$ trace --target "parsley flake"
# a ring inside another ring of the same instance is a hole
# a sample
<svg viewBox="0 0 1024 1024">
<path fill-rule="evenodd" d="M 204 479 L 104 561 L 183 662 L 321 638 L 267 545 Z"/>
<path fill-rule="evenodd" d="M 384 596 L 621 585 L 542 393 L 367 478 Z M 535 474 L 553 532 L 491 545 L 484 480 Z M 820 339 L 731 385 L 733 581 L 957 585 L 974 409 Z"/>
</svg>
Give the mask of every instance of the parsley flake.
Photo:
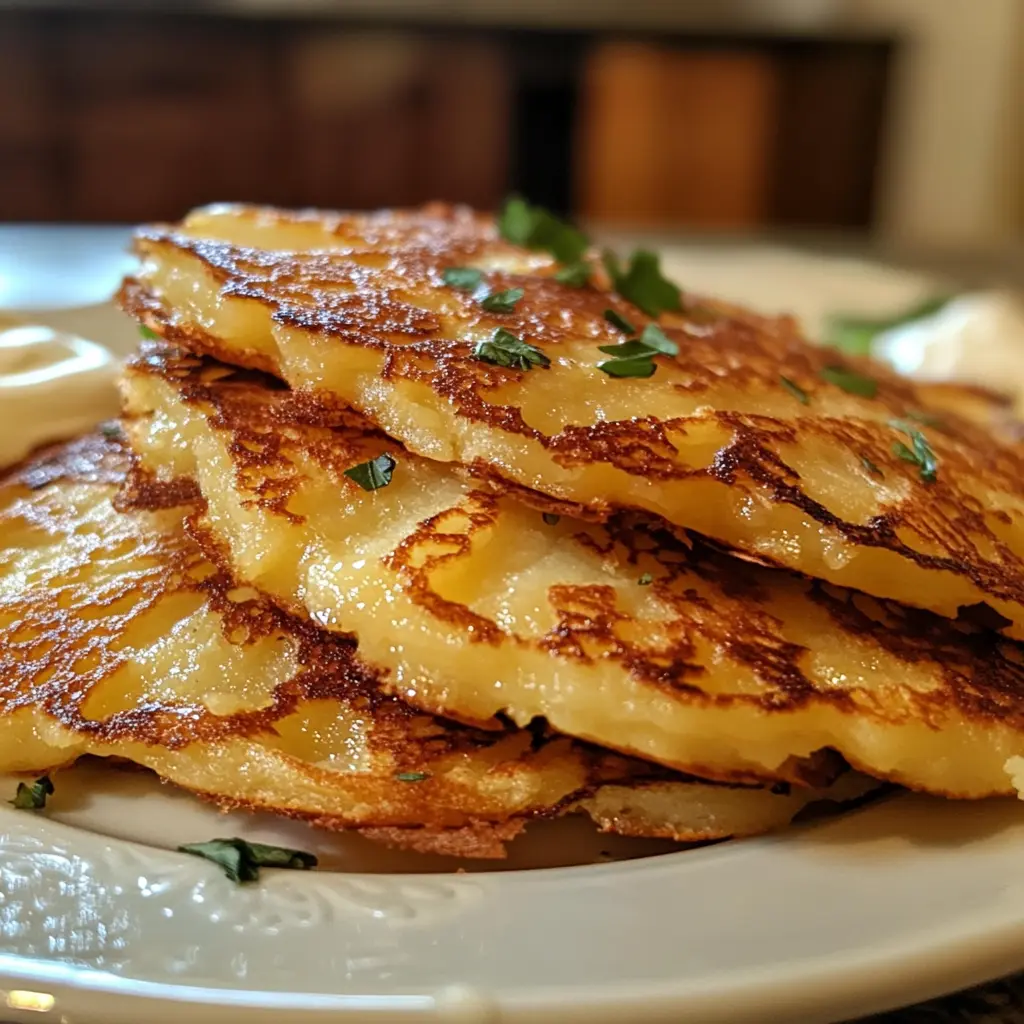
<svg viewBox="0 0 1024 1024">
<path fill-rule="evenodd" d="M 395 459 L 388 453 L 384 453 L 376 458 L 352 467 L 344 471 L 344 475 L 352 480 L 366 491 L 374 491 L 390 484 L 394 470 L 397 464 Z"/>
<path fill-rule="evenodd" d="M 160 336 L 155 332 L 146 326 L 142 325 L 139 328 L 140 337 L 146 340 L 160 340 Z"/>
<path fill-rule="evenodd" d="M 649 356 L 624 358 L 604 361 L 598 364 L 598 368 L 610 376 L 618 378 L 650 378 L 656 370 L 656 366 Z"/>
<path fill-rule="evenodd" d="M 894 316 L 883 318 L 874 318 L 842 314 L 833 315 L 826 326 L 825 339 L 827 344 L 851 355 L 869 355 L 876 336 L 887 330 L 930 316 L 942 309 L 950 300 L 946 295 L 930 298 Z"/>
<path fill-rule="evenodd" d="M 478 287 L 483 277 L 483 272 L 475 268 L 463 267 L 452 267 L 444 269 L 442 277 L 446 285 L 460 290 L 471 291 Z"/>
<path fill-rule="evenodd" d="M 54 785 L 48 776 L 44 776 L 29 784 L 19 782 L 15 796 L 9 803 L 17 809 L 26 810 L 36 810 L 45 808 L 48 796 L 54 794 Z"/>
<path fill-rule="evenodd" d="M 910 440 L 910 446 L 900 441 L 893 442 L 892 452 L 902 460 L 919 466 L 921 479 L 927 483 L 934 483 L 937 477 L 938 460 L 927 439 L 922 432 L 910 424 L 899 420 L 892 420 L 889 425 L 906 434 Z"/>
<path fill-rule="evenodd" d="M 591 265 L 583 259 L 569 264 L 559 269 L 554 276 L 556 281 L 575 288 L 581 288 L 587 285 L 593 273 Z"/>
<path fill-rule="evenodd" d="M 925 426 L 942 427 L 944 423 L 944 419 L 941 415 L 920 410 L 910 410 L 906 412 L 907 418 L 920 423 Z"/>
<path fill-rule="evenodd" d="M 398 772 L 394 777 L 399 781 L 408 783 L 412 783 L 424 781 L 431 777 L 429 773 L 420 771 Z"/>
<path fill-rule="evenodd" d="M 638 329 L 628 320 L 614 309 L 610 308 L 604 311 L 604 318 L 614 326 L 629 335 L 635 335 Z"/>
<path fill-rule="evenodd" d="M 473 351 L 474 358 L 493 365 L 523 370 L 529 370 L 536 366 L 546 367 L 550 366 L 550 360 L 544 352 L 522 340 L 503 328 L 498 328 L 489 339 L 478 342 Z"/>
<path fill-rule="evenodd" d="M 317 866 L 318 860 L 314 855 L 301 851 L 258 843 L 251 843 L 238 838 L 221 839 L 179 846 L 178 850 L 210 861 L 220 867 L 228 878 L 234 882 L 241 883 L 258 880 L 260 867 L 273 867 L 297 870 L 308 870 Z"/>
<path fill-rule="evenodd" d="M 800 402 L 805 405 L 809 404 L 809 396 L 806 391 L 786 376 L 780 376 L 779 380 L 783 387 L 794 397 Z"/>
<path fill-rule="evenodd" d="M 510 242 L 530 249 L 546 251 L 562 263 L 569 265 L 581 263 L 588 247 L 587 236 L 540 207 L 532 206 L 520 197 L 511 197 L 506 203 L 498 217 L 497 224 L 501 237 Z"/>
<path fill-rule="evenodd" d="M 100 432 L 104 438 L 110 440 L 120 440 L 123 436 L 120 424 L 116 421 L 110 421 L 100 425 Z"/>
<path fill-rule="evenodd" d="M 542 516 L 543 521 L 547 524 L 553 526 L 558 524 L 560 520 L 560 515 L 552 513 L 543 513 Z"/>
<path fill-rule="evenodd" d="M 481 307 L 489 312 L 504 313 L 509 313 L 513 311 L 517 302 L 523 297 L 525 291 L 521 288 L 513 288 L 486 296 L 481 302 Z"/>
<path fill-rule="evenodd" d="M 628 266 L 624 271 L 616 255 L 608 250 L 604 253 L 603 262 L 616 291 L 651 317 L 658 317 L 662 312 L 682 311 L 681 290 L 662 275 L 658 255 L 648 250 L 636 250 L 631 255 Z"/>
<path fill-rule="evenodd" d="M 678 345 L 664 334 L 660 327 L 653 323 L 646 326 L 640 338 L 633 339 L 615 345 L 599 346 L 599 350 L 615 358 L 598 363 L 598 368 L 610 376 L 622 378 L 627 377 L 645 378 L 652 376 L 656 369 L 656 364 L 652 361 L 655 355 L 663 355 L 674 356 L 678 355 Z"/>
<path fill-rule="evenodd" d="M 653 577 L 651 573 L 645 572 L 639 577 L 638 581 L 638 585 L 643 586 L 649 586 L 653 581 Z"/>
<path fill-rule="evenodd" d="M 848 393 L 868 398 L 873 398 L 877 395 L 878 387 L 877 381 L 858 372 L 838 365 L 824 367 L 820 372 L 820 377 L 825 381 L 838 387 Z"/>
<path fill-rule="evenodd" d="M 871 474 L 880 478 L 882 478 L 883 474 L 880 468 L 866 455 L 861 455 L 860 460 L 865 469 Z"/>
</svg>

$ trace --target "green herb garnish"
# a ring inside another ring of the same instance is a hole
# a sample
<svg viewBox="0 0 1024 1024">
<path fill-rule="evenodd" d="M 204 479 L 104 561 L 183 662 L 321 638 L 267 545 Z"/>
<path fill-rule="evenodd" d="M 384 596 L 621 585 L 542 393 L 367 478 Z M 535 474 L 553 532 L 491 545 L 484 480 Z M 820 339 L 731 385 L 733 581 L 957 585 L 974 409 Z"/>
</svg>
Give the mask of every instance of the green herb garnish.
<svg viewBox="0 0 1024 1024">
<path fill-rule="evenodd" d="M 571 287 L 582 288 L 589 282 L 593 272 L 591 265 L 587 261 L 581 260 L 560 268 L 555 275 L 555 280 Z"/>
<path fill-rule="evenodd" d="M 501 238 L 530 249 L 546 251 L 562 263 L 569 265 L 580 264 L 588 246 L 588 241 L 582 233 L 541 207 L 532 206 L 520 197 L 511 197 L 506 203 L 498 217 L 497 224 Z"/>
<path fill-rule="evenodd" d="M 883 477 L 883 474 L 881 470 L 870 458 L 865 455 L 861 455 L 860 458 L 862 464 L 869 473 L 879 477 Z"/>
<path fill-rule="evenodd" d="M 598 363 L 598 368 L 610 376 L 618 378 L 648 378 L 654 374 L 656 367 L 650 357 L 637 357 L 633 358 L 609 360 Z"/>
<path fill-rule="evenodd" d="M 344 471 L 344 475 L 352 480 L 366 491 L 374 491 L 390 484 L 394 470 L 397 464 L 395 460 L 391 455 L 384 453 L 375 459 L 362 463 Z"/>
<path fill-rule="evenodd" d="M 809 404 L 809 397 L 808 393 L 789 378 L 780 375 L 779 381 L 785 389 L 799 401 L 805 405 Z"/>
<path fill-rule="evenodd" d="M 906 417 L 920 423 L 925 426 L 942 427 L 944 423 L 944 419 L 941 415 L 927 412 L 920 410 L 910 410 L 906 412 Z"/>
<path fill-rule="evenodd" d="M 879 318 L 842 314 L 833 315 L 826 324 L 825 343 L 852 355 L 869 355 L 876 336 L 887 330 L 935 314 L 949 302 L 949 296 L 939 296 L 930 298 L 894 316 Z"/>
<path fill-rule="evenodd" d="M 110 440 L 117 440 L 122 438 L 123 434 L 119 423 L 112 421 L 100 425 L 100 431 L 103 437 Z"/>
<path fill-rule="evenodd" d="M 681 290 L 662 275 L 658 255 L 648 250 L 637 250 L 632 253 L 628 266 L 624 271 L 614 252 L 606 251 L 603 256 L 603 262 L 616 291 L 651 317 L 658 317 L 662 312 L 682 311 Z"/>
<path fill-rule="evenodd" d="M 483 277 L 483 272 L 475 268 L 461 267 L 451 267 L 445 269 L 442 276 L 445 283 L 451 287 L 462 290 L 471 291 L 478 287 Z"/>
<path fill-rule="evenodd" d="M 395 775 L 396 780 L 403 782 L 412 783 L 424 781 L 431 777 L 429 773 L 418 771 L 412 771 L 408 772 L 400 772 Z"/>
<path fill-rule="evenodd" d="M 504 313 L 509 313 L 513 311 L 517 302 L 523 297 L 525 291 L 521 288 L 514 288 L 489 295 L 481 301 L 481 307 L 489 312 Z"/>
<path fill-rule="evenodd" d="M 604 311 L 604 318 L 614 326 L 629 335 L 636 335 L 637 329 L 633 324 L 614 309 L 609 308 Z"/>
<path fill-rule="evenodd" d="M 906 434 L 910 440 L 910 446 L 900 441 L 894 442 L 892 446 L 892 452 L 904 461 L 917 465 L 920 470 L 921 479 L 927 483 L 934 483 L 937 477 L 938 460 L 927 439 L 922 432 L 912 425 L 900 420 L 892 420 L 889 425 Z"/>
<path fill-rule="evenodd" d="M 523 341 L 505 329 L 499 327 L 489 339 L 478 342 L 474 349 L 473 357 L 491 364 L 516 369 L 529 370 L 536 366 L 545 367 L 550 366 L 550 359 L 539 349 Z"/>
<path fill-rule="evenodd" d="M 139 333 L 142 338 L 146 340 L 160 340 L 160 336 L 155 332 L 146 326 L 142 325 L 139 328 Z"/>
<path fill-rule="evenodd" d="M 653 577 L 651 573 L 645 572 L 639 577 L 638 581 L 638 585 L 642 586 L 646 586 L 650 585 L 653 581 Z"/>
<path fill-rule="evenodd" d="M 678 355 L 678 345 L 665 335 L 661 328 L 654 324 L 648 324 L 639 338 L 614 345 L 600 346 L 598 350 L 615 358 L 598 363 L 598 368 L 610 376 L 622 378 L 627 377 L 647 378 L 654 374 L 656 366 L 652 359 L 658 354 L 673 356 Z"/>
<path fill-rule="evenodd" d="M 824 367 L 819 373 L 823 380 L 840 388 L 848 393 L 868 398 L 873 398 L 877 395 L 878 387 L 877 381 L 860 373 L 838 365 Z"/>
<path fill-rule="evenodd" d="M 561 519 L 560 515 L 552 513 L 543 513 L 542 518 L 545 523 L 552 526 L 557 525 Z"/>
<path fill-rule="evenodd" d="M 39 778 L 30 784 L 19 782 L 15 796 L 9 803 L 17 809 L 28 810 L 36 810 L 45 808 L 48 796 L 54 794 L 54 786 L 48 775 Z"/>
<path fill-rule="evenodd" d="M 179 851 L 203 858 L 217 864 L 232 881 L 240 883 L 258 880 L 260 867 L 273 867 L 298 870 L 308 870 L 317 866 L 318 860 L 316 856 L 305 852 L 257 843 L 251 843 L 235 837 L 179 846 Z"/>
</svg>

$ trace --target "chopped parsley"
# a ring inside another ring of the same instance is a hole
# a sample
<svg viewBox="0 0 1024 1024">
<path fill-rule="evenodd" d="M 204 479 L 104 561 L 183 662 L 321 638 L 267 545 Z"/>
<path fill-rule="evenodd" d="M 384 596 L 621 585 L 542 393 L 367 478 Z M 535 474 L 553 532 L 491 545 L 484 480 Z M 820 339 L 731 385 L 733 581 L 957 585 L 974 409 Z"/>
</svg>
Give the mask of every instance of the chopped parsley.
<svg viewBox="0 0 1024 1024">
<path fill-rule="evenodd" d="M 395 778 L 399 781 L 408 783 L 412 783 L 424 781 L 431 777 L 429 773 L 420 771 L 397 772 Z"/>
<path fill-rule="evenodd" d="M 28 810 L 36 810 L 45 808 L 48 797 L 54 793 L 54 785 L 48 776 L 44 776 L 29 784 L 19 782 L 15 796 L 9 803 L 17 809 Z"/>
<path fill-rule="evenodd" d="M 780 376 L 779 381 L 785 389 L 799 401 L 805 405 L 809 404 L 809 396 L 807 392 L 786 376 Z"/>
<path fill-rule="evenodd" d="M 941 415 L 920 410 L 911 410 L 906 413 L 907 418 L 916 421 L 926 426 L 943 427 L 944 420 Z"/>
<path fill-rule="evenodd" d="M 559 269 L 555 275 L 556 281 L 577 288 L 583 288 L 589 281 L 593 272 L 589 263 L 584 260 L 580 260 L 569 264 Z"/>
<path fill-rule="evenodd" d="M 179 846 L 178 850 L 210 861 L 219 866 L 230 880 L 240 883 L 258 880 L 260 867 L 273 867 L 298 870 L 308 870 L 317 866 L 317 857 L 306 852 L 258 843 L 251 843 L 235 837 Z"/>
<path fill-rule="evenodd" d="M 645 572 L 639 577 L 638 581 L 638 585 L 642 586 L 646 586 L 650 585 L 653 581 L 653 577 L 651 573 Z"/>
<path fill-rule="evenodd" d="M 529 370 L 536 366 L 546 367 L 550 366 L 550 360 L 544 352 L 522 340 L 503 328 L 498 328 L 489 339 L 478 342 L 474 349 L 474 357 L 489 364 L 516 369 Z"/>
<path fill-rule="evenodd" d="M 860 458 L 862 464 L 869 473 L 873 475 L 881 478 L 883 474 L 880 468 L 866 455 L 861 455 Z"/>
<path fill-rule="evenodd" d="M 560 515 L 553 513 L 543 513 L 542 518 L 546 524 L 553 526 L 558 524 L 560 520 Z"/>
<path fill-rule="evenodd" d="M 139 328 L 139 333 L 142 338 L 146 340 L 160 340 L 160 336 L 155 332 L 146 326 L 142 325 Z"/>
<path fill-rule="evenodd" d="M 451 267 L 445 269 L 442 276 L 445 283 L 451 287 L 462 290 L 471 291 L 478 287 L 483 277 L 483 272 L 475 268 L 461 267 Z"/>
<path fill-rule="evenodd" d="M 833 315 L 826 326 L 825 343 L 852 355 L 869 355 L 876 336 L 887 330 L 935 314 L 949 302 L 948 296 L 936 296 L 928 299 L 894 316 L 883 318 L 876 318 L 842 314 Z"/>
<path fill-rule="evenodd" d="M 482 299 L 481 307 L 489 312 L 508 313 L 513 311 L 516 304 L 524 296 L 524 290 L 520 288 L 514 288 L 489 295 Z"/>
<path fill-rule="evenodd" d="M 633 358 L 621 358 L 604 361 L 598 364 L 598 368 L 611 377 L 622 378 L 650 378 L 656 370 L 656 366 L 650 357 L 635 357 Z"/>
<path fill-rule="evenodd" d="M 344 471 L 344 475 L 352 480 L 366 491 L 374 491 L 390 484 L 394 470 L 397 464 L 395 459 L 387 452 L 372 460 L 359 464 Z"/>
<path fill-rule="evenodd" d="M 638 329 L 628 320 L 612 308 L 604 310 L 604 318 L 614 326 L 629 335 L 635 335 Z"/>
<path fill-rule="evenodd" d="M 892 420 L 889 425 L 906 434 L 911 442 L 909 446 L 901 441 L 894 442 L 892 446 L 892 452 L 901 459 L 919 467 L 921 479 L 927 483 L 934 483 L 937 477 L 938 460 L 927 439 L 922 432 L 912 425 L 901 420 Z"/>
<path fill-rule="evenodd" d="M 110 421 L 100 425 L 100 431 L 103 437 L 109 440 L 116 440 L 121 439 L 123 435 L 120 425 L 117 421 Z"/>
<path fill-rule="evenodd" d="M 627 268 L 623 269 L 616 255 L 608 250 L 604 253 L 603 262 L 616 291 L 651 317 L 657 317 L 664 312 L 682 311 L 681 290 L 662 275 L 658 255 L 648 250 L 637 250 L 632 253 Z"/>
<path fill-rule="evenodd" d="M 599 363 L 597 367 L 610 376 L 622 378 L 627 377 L 645 378 L 652 376 L 656 369 L 656 365 L 653 361 L 655 355 L 678 356 L 678 345 L 665 335 L 661 328 L 652 323 L 646 326 L 641 336 L 616 345 L 600 346 L 598 350 L 614 358 Z"/>
<path fill-rule="evenodd" d="M 856 371 L 837 365 L 824 367 L 819 373 L 823 380 L 838 387 L 848 393 L 868 398 L 873 398 L 877 395 L 878 387 L 877 381 Z"/>
<path fill-rule="evenodd" d="M 510 242 L 534 250 L 546 251 L 561 263 L 571 266 L 582 262 L 589 243 L 584 234 L 540 207 L 532 206 L 520 197 L 511 197 L 498 216 L 497 225 L 501 237 Z"/>
</svg>

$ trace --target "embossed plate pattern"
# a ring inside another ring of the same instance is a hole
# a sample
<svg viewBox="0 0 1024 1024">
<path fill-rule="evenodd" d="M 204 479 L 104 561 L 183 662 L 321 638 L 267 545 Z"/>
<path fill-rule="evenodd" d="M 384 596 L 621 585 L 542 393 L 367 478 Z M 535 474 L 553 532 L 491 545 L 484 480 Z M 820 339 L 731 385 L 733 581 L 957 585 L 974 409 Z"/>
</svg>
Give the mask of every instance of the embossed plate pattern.
<svg viewBox="0 0 1024 1024">
<path fill-rule="evenodd" d="M 259 886 L 235 887 L 204 861 L 0 808 L 0 987 L 47 993 L 71 1024 L 177 1020 L 182 1001 L 190 1004 L 189 1021 L 217 1023 L 234 1020 L 292 1020 L 613 1021 L 750 1021 L 766 1019 L 822 1021 L 860 1014 L 959 987 L 1024 966 L 1024 875 L 1020 870 L 1024 815 L 1012 800 L 961 805 L 906 796 L 770 838 L 613 864 L 508 873 L 409 875 L 268 872 Z M 125 812 L 159 815 L 173 832 L 174 818 L 157 798 Z"/>
</svg>

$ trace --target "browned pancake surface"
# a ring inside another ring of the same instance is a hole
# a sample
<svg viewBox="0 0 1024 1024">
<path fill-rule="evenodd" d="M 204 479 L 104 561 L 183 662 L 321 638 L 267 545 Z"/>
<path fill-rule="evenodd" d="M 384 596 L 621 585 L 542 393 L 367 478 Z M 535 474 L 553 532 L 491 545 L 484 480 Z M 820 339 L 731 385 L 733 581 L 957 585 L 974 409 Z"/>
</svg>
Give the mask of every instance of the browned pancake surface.
<svg viewBox="0 0 1024 1024">
<path fill-rule="evenodd" d="M 542 715 L 556 730 L 704 776 L 726 779 L 799 778 L 830 748 L 866 771 L 917 788 L 963 797 L 1010 792 L 1004 761 L 1024 748 L 1024 682 L 1019 645 L 987 630 L 984 608 L 955 621 L 723 555 L 701 543 L 686 544 L 653 521 L 622 513 L 602 525 L 542 516 L 508 495 L 496 495 L 450 467 L 406 453 L 358 417 L 267 381 L 155 345 L 130 368 L 125 382 L 130 436 L 149 472 L 196 481 L 208 504 L 201 526 L 233 573 L 326 628 L 357 637 L 362 654 L 388 673 L 383 683 L 420 707 L 482 722 L 501 712 L 522 725 Z M 398 461 L 390 485 L 364 492 L 344 471 L 386 452 Z"/>
<path fill-rule="evenodd" d="M 499 240 L 490 219 L 436 205 L 417 212 L 345 215 L 225 207 L 196 212 L 175 228 L 146 228 L 136 235 L 144 269 L 121 293 L 125 307 L 154 330 L 190 349 L 269 372 L 356 408 L 409 448 L 432 459 L 461 462 L 483 477 L 517 486 L 522 500 L 554 500 L 590 519 L 639 508 L 704 534 L 751 557 L 955 618 L 960 607 L 986 601 L 1009 621 L 1008 632 L 1024 638 L 1024 452 L 968 418 L 930 407 L 925 393 L 885 370 L 806 343 L 791 320 L 762 318 L 724 305 L 692 301 L 683 313 L 663 315 L 660 326 L 679 350 L 678 357 L 658 356 L 653 378 L 619 380 L 601 372 L 599 347 L 626 340 L 604 314 L 611 307 L 641 331 L 650 318 L 601 286 L 573 288 L 556 281 L 553 260 Z M 545 352 L 551 365 L 526 371 L 491 365 L 474 358 L 474 347 L 500 327 Z M 482 269 L 486 290 L 523 289 L 524 296 L 510 313 L 487 313 L 476 294 L 444 285 L 444 270 L 454 265 Z"/>
</svg>

